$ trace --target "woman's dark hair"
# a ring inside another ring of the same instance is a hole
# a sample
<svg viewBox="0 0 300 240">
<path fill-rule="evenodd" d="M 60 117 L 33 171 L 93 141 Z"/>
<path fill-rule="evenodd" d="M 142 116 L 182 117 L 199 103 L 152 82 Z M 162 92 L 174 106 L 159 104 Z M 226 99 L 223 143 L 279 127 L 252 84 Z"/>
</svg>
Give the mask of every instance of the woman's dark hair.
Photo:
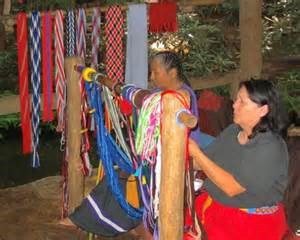
<svg viewBox="0 0 300 240">
<path fill-rule="evenodd" d="M 263 80 L 261 79 L 255 80 L 252 79 L 247 81 L 241 82 L 239 88 L 245 87 L 248 93 L 251 100 L 260 106 L 268 105 L 269 112 L 261 118 L 260 122 L 257 124 L 253 130 L 253 133 L 251 137 L 255 136 L 257 132 L 264 132 L 268 130 L 281 135 L 285 135 L 288 124 L 288 120 L 287 115 L 280 101 L 279 94 L 277 90 L 272 82 L 268 80 Z"/>
<path fill-rule="evenodd" d="M 177 70 L 178 79 L 183 82 L 190 86 L 190 84 L 185 75 L 184 74 L 181 61 L 179 57 L 176 53 L 169 51 L 162 51 L 157 53 L 151 58 L 154 59 L 159 59 L 161 63 L 165 66 L 166 70 L 168 71 L 174 68 Z"/>
</svg>

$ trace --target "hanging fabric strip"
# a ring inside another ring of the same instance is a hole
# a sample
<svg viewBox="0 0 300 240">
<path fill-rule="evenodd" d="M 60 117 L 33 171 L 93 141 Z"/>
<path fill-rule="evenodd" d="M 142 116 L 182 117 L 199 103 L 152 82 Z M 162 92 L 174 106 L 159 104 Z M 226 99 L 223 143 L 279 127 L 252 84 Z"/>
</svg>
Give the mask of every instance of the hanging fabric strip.
<svg viewBox="0 0 300 240">
<path fill-rule="evenodd" d="M 32 151 L 31 140 L 30 112 L 29 82 L 28 75 L 29 74 L 28 65 L 28 45 L 27 22 L 27 18 L 26 13 L 19 13 L 17 16 L 17 36 L 18 58 L 18 73 L 19 81 L 20 103 L 21 123 L 22 135 L 23 139 L 22 140 L 22 144 L 23 154 L 29 153 Z"/>
<path fill-rule="evenodd" d="M 93 7 L 92 26 L 92 35 L 91 39 L 92 45 L 92 49 L 91 58 L 92 56 L 91 63 L 91 67 L 97 70 L 98 70 L 99 64 L 98 60 L 98 56 L 100 40 L 100 33 L 101 25 L 100 27 L 101 21 L 101 15 L 100 8 L 95 7 L 94 9 Z M 93 116 L 91 116 L 90 129 L 92 131 L 96 130 L 95 129 L 95 121 Z"/>
<path fill-rule="evenodd" d="M 66 23 L 66 45 L 65 43 L 66 51 L 66 56 L 75 56 L 76 54 L 76 39 L 75 20 L 75 15 L 73 10 L 69 10 L 68 12 L 67 10 Z"/>
<path fill-rule="evenodd" d="M 39 167 L 40 165 L 38 151 L 39 138 L 40 106 L 40 100 L 41 70 L 41 46 L 40 17 L 40 13 L 37 11 L 32 12 L 30 19 L 30 46 L 31 68 L 31 81 L 33 93 L 32 94 L 32 131 L 33 135 L 32 144 L 33 148 L 32 165 L 34 167 Z"/>
<path fill-rule="evenodd" d="M 100 16 L 101 16 L 100 8 L 95 7 L 94 9 L 93 7 L 92 25 L 93 30 L 92 31 L 92 36 L 91 40 L 92 44 L 92 56 L 91 67 L 97 70 L 99 62 L 98 61 L 98 55 L 100 40 L 100 28 L 101 20 Z"/>
<path fill-rule="evenodd" d="M 107 11 L 105 16 L 106 22 L 105 28 L 106 42 L 106 71 L 109 78 L 116 82 L 124 82 L 124 60 L 123 43 L 124 31 L 123 27 L 124 21 L 121 9 L 120 7 L 115 5 L 116 6 L 110 6 Z"/>
<path fill-rule="evenodd" d="M 128 4 L 127 25 L 127 41 L 126 60 L 125 83 L 132 83 L 136 86 L 142 88 L 147 88 L 148 84 L 148 56 L 147 23 L 147 11 L 146 4 Z"/>
<path fill-rule="evenodd" d="M 52 17 L 50 12 L 45 12 L 42 18 L 42 75 L 43 97 L 43 111 L 42 118 L 44 122 L 51 121 L 53 120 L 52 103 L 52 90 L 53 86 L 52 81 L 53 77 L 53 73 L 52 50 Z"/>
<path fill-rule="evenodd" d="M 149 11 L 149 32 L 161 33 L 162 32 L 176 32 L 178 28 L 177 23 L 177 16 L 176 18 L 177 7 L 176 2 L 162 2 L 158 3 L 154 3 L 150 4 Z"/>
<path fill-rule="evenodd" d="M 77 55 L 84 59 L 85 59 L 86 53 L 86 34 L 87 30 L 86 23 L 86 18 L 85 11 L 83 8 L 79 8 L 81 9 L 78 9 L 77 17 L 76 37 L 76 51 Z"/>
<path fill-rule="evenodd" d="M 81 104 L 81 125 L 82 129 L 81 144 L 81 155 L 83 166 L 83 173 L 86 175 L 91 175 L 92 169 L 89 158 L 88 152 L 90 149 L 90 145 L 88 133 L 88 118 L 87 113 L 88 115 L 89 110 L 87 102 L 87 98 L 85 88 L 85 84 L 83 79 L 81 76 L 80 81 Z M 76 29 L 76 37 L 77 55 L 84 59 L 86 55 L 86 17 L 84 8 L 78 9 Z"/>
<path fill-rule="evenodd" d="M 64 112 L 66 104 L 66 82 L 64 68 L 64 40 L 63 42 L 64 36 L 64 27 L 63 23 L 64 17 L 62 9 L 55 12 L 55 20 L 54 27 L 55 35 L 54 33 L 55 55 L 55 82 L 56 100 L 57 122 L 58 122 L 56 130 L 61 133 L 64 129 Z"/>
</svg>

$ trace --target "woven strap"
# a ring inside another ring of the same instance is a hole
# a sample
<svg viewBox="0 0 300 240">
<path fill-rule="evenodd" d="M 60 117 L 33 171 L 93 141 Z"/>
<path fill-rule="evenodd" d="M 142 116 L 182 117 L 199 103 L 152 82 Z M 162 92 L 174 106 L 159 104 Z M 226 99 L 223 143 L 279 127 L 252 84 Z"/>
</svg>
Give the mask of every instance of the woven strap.
<svg viewBox="0 0 300 240">
<path fill-rule="evenodd" d="M 29 153 L 32 151 L 31 144 L 31 137 L 30 114 L 30 105 L 29 90 L 29 86 L 28 73 L 29 75 L 28 66 L 28 45 L 27 22 L 27 18 L 26 13 L 19 13 L 17 16 L 17 35 L 18 57 L 18 73 L 19 81 L 20 103 L 21 123 L 23 142 L 22 140 L 23 154 Z"/>
<path fill-rule="evenodd" d="M 97 8 L 93 8 L 92 25 L 93 30 L 92 31 L 92 39 L 91 37 L 92 45 L 92 56 L 91 67 L 97 69 L 98 69 L 98 55 L 100 40 L 100 31 L 101 17 L 100 19 L 101 12 L 100 14 L 100 9 L 96 7 Z"/>
<path fill-rule="evenodd" d="M 81 154 L 82 162 L 84 167 L 82 172 L 86 175 L 90 175 L 92 170 L 91 165 L 89 159 L 88 151 L 90 150 L 90 145 L 88 133 L 87 129 L 88 127 L 88 115 L 87 115 L 89 111 L 87 102 L 87 98 L 85 88 L 84 81 L 82 77 L 80 79 L 81 105 L 81 124 L 83 131 L 82 130 L 81 147 Z M 76 30 L 76 39 L 77 53 L 81 58 L 85 59 L 86 53 L 86 19 L 85 12 L 83 8 L 82 8 L 78 10 Z"/>
<path fill-rule="evenodd" d="M 124 30 L 123 28 L 124 20 L 120 6 L 110 6 L 107 11 L 105 17 L 106 18 L 105 33 L 107 41 L 106 42 L 106 71 L 109 78 L 116 82 L 124 82 L 124 59 L 123 44 Z"/>
<path fill-rule="evenodd" d="M 69 56 L 75 56 L 76 54 L 76 38 L 75 19 L 75 15 L 73 10 L 69 10 L 71 11 L 67 11 L 66 22 L 66 46 L 65 44 L 66 50 L 66 55 Z"/>
<path fill-rule="evenodd" d="M 39 167 L 40 165 L 38 152 L 37 150 L 39 142 L 39 128 L 40 116 L 39 118 L 40 110 L 40 90 L 41 80 L 40 76 L 41 70 L 41 52 L 40 54 L 41 46 L 40 20 L 40 16 L 39 12 L 35 11 L 36 12 L 32 12 L 30 19 L 30 46 L 31 68 L 31 83 L 33 92 L 32 95 L 32 131 L 33 135 L 32 144 L 33 148 L 32 165 L 34 167 Z"/>
<path fill-rule="evenodd" d="M 42 18 L 42 57 L 43 55 L 42 62 L 42 74 L 43 96 L 43 111 L 42 118 L 44 122 L 51 121 L 53 120 L 52 103 L 52 91 L 53 85 L 52 81 L 53 77 L 53 73 L 52 50 L 52 20 L 51 13 L 49 12 L 45 12 Z"/>
<path fill-rule="evenodd" d="M 63 22 L 64 16 L 62 10 L 57 10 L 55 13 L 54 31 L 55 31 L 54 37 L 55 51 L 55 80 L 56 100 L 57 122 L 57 126 L 56 130 L 61 133 L 64 129 L 64 122 L 65 116 L 64 112 L 66 104 L 66 82 L 64 68 L 64 40 L 63 42 L 64 36 L 64 27 Z"/>
</svg>

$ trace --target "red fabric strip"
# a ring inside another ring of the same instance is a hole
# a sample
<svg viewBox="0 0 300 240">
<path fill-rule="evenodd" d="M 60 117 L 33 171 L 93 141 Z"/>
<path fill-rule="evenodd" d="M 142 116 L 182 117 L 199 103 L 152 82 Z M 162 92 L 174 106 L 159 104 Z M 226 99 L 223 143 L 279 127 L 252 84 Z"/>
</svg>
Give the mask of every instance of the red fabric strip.
<svg viewBox="0 0 300 240">
<path fill-rule="evenodd" d="M 178 28 L 176 13 L 177 11 L 177 6 L 175 2 L 162 2 L 158 3 L 154 3 L 150 4 L 149 11 L 149 32 L 153 32 L 157 33 L 164 32 L 176 32 Z"/>
<path fill-rule="evenodd" d="M 42 16 L 42 77 L 43 99 L 43 107 L 42 118 L 43 122 L 52 121 L 54 117 L 53 115 L 52 106 L 53 100 L 52 102 L 53 96 L 53 71 L 52 48 L 52 20 L 51 13 L 47 12 Z"/>
<path fill-rule="evenodd" d="M 18 71 L 19 83 L 20 105 L 21 125 L 23 141 L 22 144 L 24 154 L 32 152 L 31 139 L 31 133 L 30 110 L 30 103 L 29 88 L 29 84 L 28 73 L 29 75 L 28 66 L 28 45 L 27 22 L 27 18 L 26 13 L 19 13 L 17 16 L 17 36 L 18 58 Z"/>
</svg>

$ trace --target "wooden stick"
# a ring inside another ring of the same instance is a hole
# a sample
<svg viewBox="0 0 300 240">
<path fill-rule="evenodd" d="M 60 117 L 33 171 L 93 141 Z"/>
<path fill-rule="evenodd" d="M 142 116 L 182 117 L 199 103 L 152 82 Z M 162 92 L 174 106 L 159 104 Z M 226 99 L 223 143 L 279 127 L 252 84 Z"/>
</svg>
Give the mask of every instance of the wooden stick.
<svg viewBox="0 0 300 240">
<path fill-rule="evenodd" d="M 182 139 L 186 139 L 186 128 L 180 127 L 176 121 L 176 113 L 183 107 L 181 103 L 174 98 L 171 94 L 165 94 L 162 101 L 163 105 L 162 126 L 161 132 L 162 136 L 162 150 L 161 173 L 160 193 L 159 212 L 159 232 L 161 240 L 179 239 L 183 239 L 183 222 L 184 206 L 183 202 L 184 198 L 184 171 L 186 151 L 186 146 Z M 183 91 L 180 91 L 185 98 L 188 99 L 187 93 Z"/>
<path fill-rule="evenodd" d="M 67 81 L 67 120 L 67 144 L 68 152 L 67 156 L 68 166 L 68 180 L 69 202 L 69 214 L 82 202 L 84 191 L 84 177 L 79 168 L 81 164 L 80 150 L 81 146 L 81 116 L 80 111 L 81 105 L 80 90 L 79 86 L 80 78 L 80 73 L 74 70 L 74 64 L 84 64 L 83 58 L 75 57 L 67 57 L 65 60 L 65 69 Z"/>
</svg>

